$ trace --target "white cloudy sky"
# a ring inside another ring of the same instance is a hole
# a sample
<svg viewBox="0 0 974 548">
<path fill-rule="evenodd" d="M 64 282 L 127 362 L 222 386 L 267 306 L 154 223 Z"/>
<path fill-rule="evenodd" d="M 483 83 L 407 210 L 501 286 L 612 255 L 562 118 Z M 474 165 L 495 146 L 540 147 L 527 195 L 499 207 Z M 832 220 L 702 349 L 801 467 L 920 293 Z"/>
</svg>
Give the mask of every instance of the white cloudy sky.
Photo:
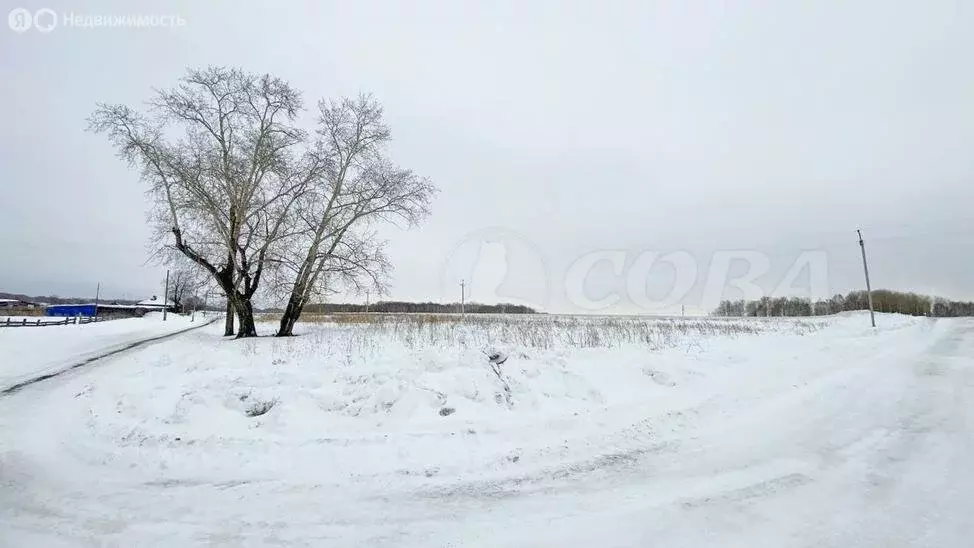
<svg viewBox="0 0 974 548">
<path fill-rule="evenodd" d="M 286 78 L 310 100 L 371 91 L 384 103 L 395 141 L 391 151 L 398 162 L 432 178 L 441 188 L 431 216 L 419 230 L 387 232 L 395 272 L 392 298 L 453 300 L 460 276 L 471 281 L 475 299 L 501 298 L 538 304 L 552 311 L 584 310 L 572 286 L 572 265 L 599 252 L 623 258 L 617 270 L 603 260 L 582 276 L 582 301 L 614 296 L 611 312 L 639 311 L 626 286 L 642 284 L 659 301 L 677 277 L 692 277 L 682 304 L 700 309 L 716 253 L 759 253 L 769 261 L 769 272 L 755 283 L 773 292 L 802 252 L 812 251 L 827 273 L 828 292 L 847 291 L 863 284 L 855 228 L 865 230 L 875 286 L 974 298 L 974 3 L 952 1 L 634 2 L 499 1 L 495 2 L 157 2 L 23 2 L 22 7 L 83 15 L 157 14 L 179 16 L 186 24 L 177 28 L 56 28 L 51 33 L 0 31 L 1 99 L 6 107 L 0 144 L 0 291 L 89 296 L 99 281 L 109 296 L 141 297 L 157 292 L 163 269 L 147 263 L 144 185 L 115 156 L 103 137 L 82 131 L 96 101 L 139 104 L 157 87 L 171 86 L 187 66 L 233 65 Z M 665 265 L 643 272 L 632 264 L 642 252 L 681 253 L 692 258 L 696 273 Z M 807 272 L 794 285 L 809 285 Z"/>
</svg>

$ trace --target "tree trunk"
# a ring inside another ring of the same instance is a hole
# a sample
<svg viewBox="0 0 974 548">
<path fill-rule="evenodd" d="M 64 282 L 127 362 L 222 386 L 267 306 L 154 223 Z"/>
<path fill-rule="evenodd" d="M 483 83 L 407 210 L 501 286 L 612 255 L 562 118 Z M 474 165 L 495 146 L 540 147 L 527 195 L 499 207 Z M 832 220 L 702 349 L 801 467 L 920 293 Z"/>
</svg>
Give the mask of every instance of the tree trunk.
<svg viewBox="0 0 974 548">
<path fill-rule="evenodd" d="M 238 296 L 234 299 L 238 318 L 239 326 L 237 333 L 236 338 L 240 338 L 257 337 L 252 303 L 249 298 L 245 298 Z"/>
<path fill-rule="evenodd" d="M 235 312 L 231 301 L 228 297 L 227 301 L 225 323 L 225 331 L 224 336 L 232 336 L 235 334 L 234 321 L 234 316 Z"/>
<path fill-rule="evenodd" d="M 293 336 L 293 328 L 303 309 L 303 306 L 299 298 L 292 294 L 280 322 L 279 330 L 275 336 L 280 337 Z"/>
</svg>

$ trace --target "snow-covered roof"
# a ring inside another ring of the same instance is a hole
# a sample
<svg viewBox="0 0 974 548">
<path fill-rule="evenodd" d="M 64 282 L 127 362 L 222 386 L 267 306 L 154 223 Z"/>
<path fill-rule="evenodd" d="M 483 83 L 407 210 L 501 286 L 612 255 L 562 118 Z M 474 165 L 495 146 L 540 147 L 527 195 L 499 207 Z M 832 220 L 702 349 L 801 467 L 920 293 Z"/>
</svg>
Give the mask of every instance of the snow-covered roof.
<svg viewBox="0 0 974 548">
<path fill-rule="evenodd" d="M 174 303 L 170 300 L 166 300 L 165 304 L 162 303 L 164 302 L 156 297 L 140 301 L 136 304 L 139 306 L 155 306 L 159 307 L 168 306 L 174 306 Z"/>
</svg>

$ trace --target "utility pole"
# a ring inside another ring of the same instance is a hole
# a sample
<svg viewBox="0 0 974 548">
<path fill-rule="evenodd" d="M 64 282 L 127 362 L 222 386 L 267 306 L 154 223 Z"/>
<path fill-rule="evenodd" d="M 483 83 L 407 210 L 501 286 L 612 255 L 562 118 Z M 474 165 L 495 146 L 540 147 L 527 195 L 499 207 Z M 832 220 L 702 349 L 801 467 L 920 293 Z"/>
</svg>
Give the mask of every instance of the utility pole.
<svg viewBox="0 0 974 548">
<path fill-rule="evenodd" d="M 868 268 L 864 243 L 860 229 L 857 229 L 857 233 L 859 237 L 859 244 L 861 249 L 864 271 L 867 293 L 868 307 L 869 305 L 871 323 L 872 327 L 876 328 L 873 306 L 873 298 L 872 298 L 870 281 Z"/>
<path fill-rule="evenodd" d="M 461 279 L 460 283 L 461 291 L 460 312 L 462 316 L 465 315 L 464 309 L 465 289 L 465 280 Z"/>
<path fill-rule="evenodd" d="M 96 289 L 95 306 L 94 317 L 97 318 L 98 314 L 98 306 L 100 294 L 100 281 L 97 285 Z"/>
<path fill-rule="evenodd" d="M 365 314 L 368 314 L 369 308 L 370 292 L 367 292 L 366 296 L 365 309 Z"/>
<path fill-rule="evenodd" d="M 167 321 L 168 298 L 169 276 L 169 269 L 167 269 L 166 277 L 165 282 L 165 289 L 163 297 L 163 321 Z"/>
</svg>

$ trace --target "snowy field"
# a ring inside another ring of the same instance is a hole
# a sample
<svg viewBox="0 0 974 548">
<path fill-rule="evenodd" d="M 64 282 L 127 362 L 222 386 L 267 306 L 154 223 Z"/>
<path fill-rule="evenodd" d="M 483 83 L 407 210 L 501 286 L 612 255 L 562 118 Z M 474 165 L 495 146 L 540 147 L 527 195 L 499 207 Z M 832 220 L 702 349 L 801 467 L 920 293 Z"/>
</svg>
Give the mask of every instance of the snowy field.
<svg viewBox="0 0 974 548">
<path fill-rule="evenodd" d="M 969 510 L 974 484 L 974 322 L 879 315 L 879 330 L 869 329 L 867 315 L 853 314 L 809 320 L 652 320 L 572 317 L 470 318 L 466 323 L 392 316 L 377 323 L 352 320 L 300 325 L 300 337 L 225 341 L 217 324 L 123 354 L 0 398 L 0 546 L 161 545 L 292 546 L 969 546 L 974 530 Z M 12 338 L 0 339 L 0 354 L 50 342 L 15 340 L 47 329 L 10 329 Z M 493 366 L 486 356 L 499 353 L 507 361 Z M 66 327 L 96 329 L 113 323 Z"/>
<path fill-rule="evenodd" d="M 187 316 L 170 315 L 164 323 L 160 313 L 151 313 L 142 318 L 132 318 L 77 325 L 54 325 L 35 327 L 11 327 L 0 328 L 0 391 L 19 382 L 44 374 L 58 371 L 94 356 L 117 349 L 138 340 L 174 332 L 192 326 Z M 33 321 L 39 318 L 34 317 L 27 320 Z M 1 322 L 7 317 L 0 317 Z"/>
</svg>

